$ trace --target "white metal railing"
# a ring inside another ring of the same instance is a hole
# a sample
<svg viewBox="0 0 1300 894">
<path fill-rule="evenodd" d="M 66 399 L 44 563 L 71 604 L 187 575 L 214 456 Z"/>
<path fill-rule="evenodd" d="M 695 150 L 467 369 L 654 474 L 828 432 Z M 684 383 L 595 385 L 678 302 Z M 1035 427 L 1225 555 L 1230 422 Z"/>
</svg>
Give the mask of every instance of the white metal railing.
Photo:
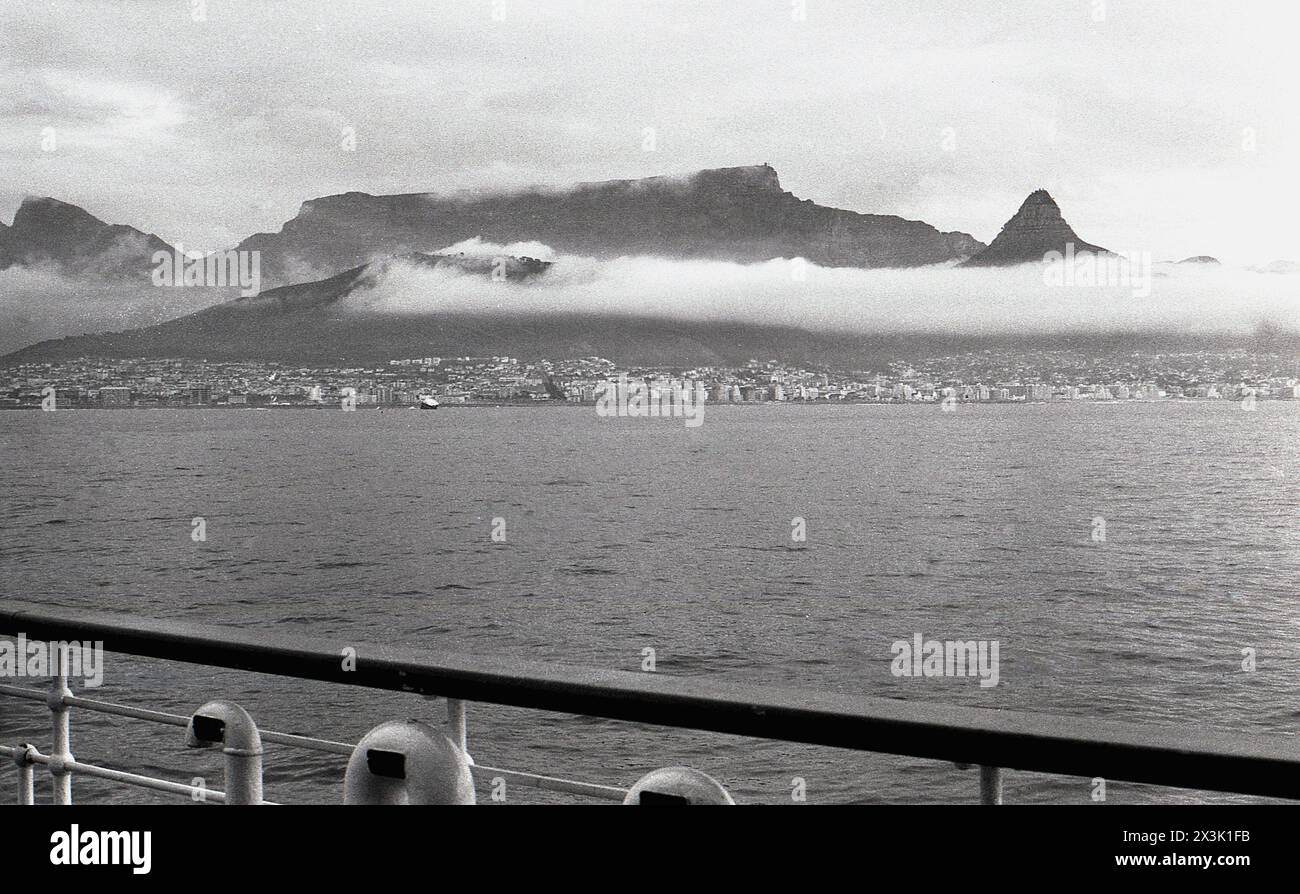
<svg viewBox="0 0 1300 894">
<path fill-rule="evenodd" d="M 66 645 L 54 650 L 55 669 L 48 694 L 36 689 L 0 684 L 0 695 L 46 704 L 51 711 L 54 747 L 49 755 L 26 743 L 16 746 L 0 745 L 0 757 L 12 760 L 18 766 L 18 805 L 35 805 L 35 766 L 44 766 L 52 777 L 54 804 L 72 804 L 72 776 L 79 775 L 219 804 L 227 803 L 226 792 L 80 762 L 71 753 L 70 708 L 75 708 L 186 729 L 192 719 L 187 716 L 75 696 L 68 686 Z M 469 769 L 476 780 L 501 780 L 514 785 L 605 800 L 622 801 L 628 792 L 623 788 L 474 764 Z M 350 757 L 357 746 L 343 742 L 259 729 L 261 740 L 298 749 Z M 466 702 L 458 699 L 447 699 L 448 737 L 467 755 Z M 263 806 L 278 803 L 262 799 Z"/>
<path fill-rule="evenodd" d="M 865 696 L 563 666 L 510 657 L 421 652 L 375 644 L 350 644 L 355 660 L 342 667 L 335 641 L 88 611 L 61 612 L 11 601 L 0 603 L 0 635 L 19 632 L 49 641 L 102 642 L 107 652 L 447 699 L 448 745 L 466 760 L 466 703 L 475 702 L 873 753 L 905 755 L 979 769 L 980 802 L 1001 803 L 1003 769 L 1300 800 L 1300 753 L 1292 735 L 1175 727 L 875 698 Z M 205 799 L 225 803 L 261 803 L 262 741 L 349 757 L 349 771 L 360 753 L 349 743 L 258 730 L 243 710 L 227 702 L 210 702 L 190 717 L 78 697 L 68 689 L 67 654 L 59 648 L 49 692 L 0 684 L 0 695 L 46 703 L 51 713 L 54 746 L 47 756 L 28 745 L 0 746 L 0 753 L 19 764 L 19 801 L 30 803 L 34 766 L 43 764 L 52 776 L 55 802 L 71 803 L 71 776 L 78 774 L 180 794 L 200 792 L 194 787 L 77 762 L 71 751 L 69 713 L 75 708 L 187 728 L 187 745 L 222 746 L 227 760 L 225 792 L 205 792 Z M 470 764 L 464 771 L 473 777 L 606 800 L 633 799 L 634 790 Z M 387 752 L 368 743 L 365 761 Z M 200 721 L 226 730 L 215 735 L 200 729 Z M 240 724 L 248 733 L 239 745 L 232 738 Z M 368 764 L 372 776 L 386 775 Z"/>
</svg>

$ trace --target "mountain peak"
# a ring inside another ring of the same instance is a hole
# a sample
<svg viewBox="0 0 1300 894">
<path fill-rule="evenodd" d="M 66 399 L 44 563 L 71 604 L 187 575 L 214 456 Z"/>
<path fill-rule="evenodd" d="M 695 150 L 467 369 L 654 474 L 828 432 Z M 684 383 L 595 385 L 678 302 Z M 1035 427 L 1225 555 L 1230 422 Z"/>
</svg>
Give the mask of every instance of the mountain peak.
<svg viewBox="0 0 1300 894">
<path fill-rule="evenodd" d="M 747 192 L 782 191 L 778 174 L 770 164 L 763 164 L 702 169 L 680 175 L 660 175 L 642 178 L 586 182 L 575 185 L 571 190 L 579 193 L 618 190 L 666 190 L 671 191 L 698 190 L 710 192 L 735 191 Z"/>
<path fill-rule="evenodd" d="M 103 227 L 105 223 L 78 206 L 49 197 L 27 196 L 22 202 L 14 217 L 13 229 L 29 231 L 46 231 L 53 229 L 64 231 Z"/>
<path fill-rule="evenodd" d="M 718 180 L 749 188 L 772 189 L 781 192 L 781 187 L 778 172 L 771 166 L 765 162 L 761 164 L 703 170 L 694 175 L 693 180 Z"/>
<path fill-rule="evenodd" d="M 1004 225 L 1003 229 L 1022 227 L 1043 227 L 1054 221 L 1058 221 L 1067 229 L 1071 229 L 1065 222 L 1059 205 L 1046 189 L 1038 189 L 1031 193 L 1024 201 L 1014 216 Z"/>
<path fill-rule="evenodd" d="M 965 262 L 963 266 L 978 267 L 1010 266 L 1041 261 L 1050 252 L 1064 252 L 1072 244 L 1074 253 L 1111 254 L 1107 250 L 1083 241 L 1066 221 L 1058 204 L 1045 189 L 1037 189 L 1026 198 L 1014 216 L 1008 220 L 997 237 L 986 249 Z"/>
<path fill-rule="evenodd" d="M 53 265 L 71 272 L 134 277 L 149 272 L 152 253 L 160 250 L 171 251 L 170 247 L 157 237 L 124 225 L 108 224 L 76 205 L 48 197 L 30 196 L 24 199 L 14 216 L 13 224 L 3 232 L 4 240 L 0 247 L 0 269 L 16 266 Z"/>
</svg>

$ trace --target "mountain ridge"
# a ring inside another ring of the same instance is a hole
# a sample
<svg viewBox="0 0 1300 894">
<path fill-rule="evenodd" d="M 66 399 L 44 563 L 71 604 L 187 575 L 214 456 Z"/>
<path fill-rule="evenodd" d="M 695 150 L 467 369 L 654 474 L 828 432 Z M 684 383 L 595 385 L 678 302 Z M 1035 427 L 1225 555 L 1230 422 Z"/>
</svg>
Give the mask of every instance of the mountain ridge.
<svg viewBox="0 0 1300 894">
<path fill-rule="evenodd" d="M 28 196 L 15 213 L 12 226 L 0 224 L 0 270 L 16 267 L 52 267 L 59 271 L 76 275 L 94 275 L 122 278 L 148 277 L 154 266 L 152 259 L 156 251 L 173 252 L 172 247 L 157 236 L 123 224 L 109 224 L 77 205 L 48 197 Z"/>
<path fill-rule="evenodd" d="M 1114 254 L 1108 250 L 1083 241 L 1065 220 L 1058 204 L 1044 188 L 1030 193 L 1017 212 L 1006 222 L 996 238 L 982 251 L 962 263 L 962 267 L 1002 267 L 1043 261 L 1050 252 L 1066 253 L 1069 246 L 1073 247 L 1072 254 L 1087 253 L 1102 255 Z"/>
<path fill-rule="evenodd" d="M 962 260 L 985 248 L 983 244 L 965 232 L 942 232 L 927 223 L 890 215 L 873 215 L 822 206 L 782 190 L 776 169 L 765 164 L 702 170 L 687 175 L 587 182 L 564 188 L 534 187 L 502 192 L 372 194 L 354 191 L 308 200 L 276 233 L 257 233 L 243 240 L 237 248 L 262 252 L 263 275 L 279 283 L 299 282 L 347 269 L 377 256 L 431 251 L 475 237 L 498 244 L 542 242 L 559 252 L 607 259 L 628 254 L 755 263 L 778 257 L 801 257 L 820 266 L 869 267 L 913 267 Z"/>
<path fill-rule="evenodd" d="M 275 357 L 308 358 L 370 355 L 372 349 L 386 354 L 389 343 L 417 346 L 440 336 L 439 330 L 448 320 L 475 315 L 440 313 L 401 317 L 348 310 L 334 311 L 338 301 L 371 291 L 396 263 L 427 270 L 448 270 L 485 279 L 499 279 L 518 284 L 545 275 L 552 262 L 526 257 L 492 257 L 457 254 L 410 254 L 361 265 L 322 280 L 288 285 L 220 303 L 153 325 L 120 331 L 47 339 L 1 357 L 0 361 L 16 362 L 35 357 L 56 359 L 74 356 L 205 356 L 271 358 Z"/>
</svg>

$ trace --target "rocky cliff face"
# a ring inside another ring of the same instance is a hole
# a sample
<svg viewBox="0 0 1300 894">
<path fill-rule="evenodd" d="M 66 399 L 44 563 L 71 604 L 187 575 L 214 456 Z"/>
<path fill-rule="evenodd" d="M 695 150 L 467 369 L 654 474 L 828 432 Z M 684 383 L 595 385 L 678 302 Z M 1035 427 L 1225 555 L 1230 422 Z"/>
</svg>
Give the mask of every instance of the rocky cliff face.
<svg viewBox="0 0 1300 894">
<path fill-rule="evenodd" d="M 723 260 L 747 263 L 800 256 L 824 266 L 911 267 L 964 259 L 984 246 L 965 233 L 942 233 L 926 223 L 824 207 L 784 192 L 774 169 L 761 165 L 702 171 L 684 178 L 663 177 L 582 184 L 567 190 L 536 189 L 506 194 L 459 196 L 420 194 L 386 196 L 351 193 L 307 201 L 279 233 L 253 235 L 238 247 L 262 252 L 262 274 L 278 282 L 300 282 L 327 276 L 384 255 L 435 251 L 473 237 L 500 244 L 538 240 L 562 253 L 607 258 L 633 254 Z"/>
<path fill-rule="evenodd" d="M 12 226 L 0 228 L 0 270 L 12 267 L 50 267 L 65 273 L 148 280 L 153 268 L 152 256 L 155 251 L 172 251 L 171 247 L 154 235 L 144 233 L 130 226 L 108 224 L 75 205 L 48 198 L 28 198 L 16 212 Z"/>
<path fill-rule="evenodd" d="M 1041 262 L 1046 254 L 1053 251 L 1065 253 L 1067 245 L 1073 245 L 1074 253 L 1087 252 L 1109 255 L 1107 250 L 1083 241 L 1065 220 L 1057 203 L 1044 189 L 1031 194 L 988 247 L 965 262 L 963 266 L 976 267 L 996 267 Z"/>
</svg>

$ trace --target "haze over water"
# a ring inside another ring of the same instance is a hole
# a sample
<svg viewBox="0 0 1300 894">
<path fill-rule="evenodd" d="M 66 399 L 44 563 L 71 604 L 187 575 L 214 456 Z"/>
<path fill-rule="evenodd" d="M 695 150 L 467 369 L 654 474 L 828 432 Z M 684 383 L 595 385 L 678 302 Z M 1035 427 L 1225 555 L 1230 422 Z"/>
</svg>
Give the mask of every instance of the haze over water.
<svg viewBox="0 0 1300 894">
<path fill-rule="evenodd" d="M 1300 403 L 1263 400 L 1254 413 L 1228 401 L 958 407 L 707 407 L 703 426 L 689 430 L 679 420 L 599 419 L 590 408 L 469 409 L 438 412 L 223 411 L 13 412 L 0 415 L 1 597 L 249 628 L 347 643 L 369 642 L 639 671 L 645 647 L 656 650 L 657 672 L 929 701 L 1251 732 L 1296 733 L 1298 641 Z M 659 765 L 690 764 L 719 777 L 741 801 L 789 802 L 793 777 L 806 778 L 809 801 L 976 801 L 977 774 L 943 764 L 471 705 L 469 749 L 478 763 L 624 786 Z M 443 706 L 412 697 L 109 655 L 99 698 L 186 714 L 213 696 L 241 702 L 264 728 L 352 741 L 384 719 L 444 717 Z M 184 749 L 180 730 L 73 711 L 73 750 L 78 758 L 186 782 L 198 775 L 219 786 L 221 757 Z M 932 639 L 997 639 L 1001 645 L 1000 685 L 981 690 L 977 680 L 901 679 L 890 676 L 891 644 L 919 632 Z M 275 747 L 267 752 L 267 797 L 287 801 L 339 799 L 343 760 Z M 1090 780 L 1008 773 L 1006 801 L 1089 802 Z M 49 744 L 48 711 L 4 700 L 0 741 Z M 78 778 L 79 800 L 147 801 L 152 795 Z M 1218 798 L 1111 783 L 1112 802 Z M 510 800 L 566 800 L 511 786 Z M 790 541 L 794 517 L 807 520 L 807 543 Z M 207 542 L 191 541 L 191 519 L 206 519 Z M 13 773 L 0 773 L 0 801 L 13 797 Z M 505 518 L 507 542 L 491 541 L 493 518 Z M 1257 671 L 1242 671 L 1242 648 L 1256 649 Z M 1092 540 L 1094 517 L 1106 519 L 1106 543 Z"/>
</svg>

